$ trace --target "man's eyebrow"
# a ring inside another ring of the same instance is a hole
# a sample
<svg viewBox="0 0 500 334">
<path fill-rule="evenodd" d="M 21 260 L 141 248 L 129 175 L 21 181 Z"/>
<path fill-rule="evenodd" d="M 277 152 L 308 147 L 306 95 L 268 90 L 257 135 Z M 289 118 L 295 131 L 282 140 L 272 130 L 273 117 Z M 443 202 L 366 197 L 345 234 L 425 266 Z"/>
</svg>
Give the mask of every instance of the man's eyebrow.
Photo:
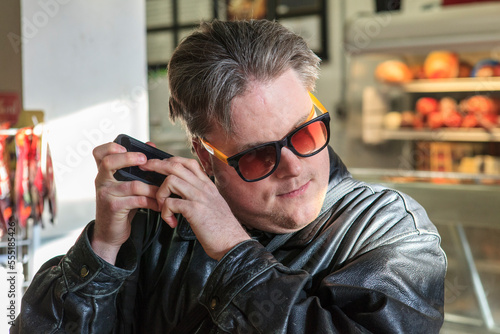
<svg viewBox="0 0 500 334">
<path fill-rule="evenodd" d="M 276 140 L 281 140 L 297 128 L 306 122 L 311 114 L 311 111 L 308 114 L 300 118 L 289 132 L 283 137 Z M 239 148 L 239 152 L 241 152 L 251 148 L 257 146 L 267 143 L 269 143 L 269 141 L 265 141 L 267 142 L 253 142 L 246 144 Z M 311 110 L 315 110 L 314 109 L 314 105 L 313 105 Z"/>
<path fill-rule="evenodd" d="M 312 119 L 314 116 L 313 111 L 314 113 L 314 108 L 315 108 L 314 104 L 313 104 L 310 112 L 305 116 L 300 119 L 299 120 L 296 124 L 294 128 L 295 129 L 301 125 Z M 312 115 L 310 114 L 313 114 L 312 118 L 310 119 L 308 118 Z M 293 131 L 292 129 L 290 132 Z"/>
</svg>

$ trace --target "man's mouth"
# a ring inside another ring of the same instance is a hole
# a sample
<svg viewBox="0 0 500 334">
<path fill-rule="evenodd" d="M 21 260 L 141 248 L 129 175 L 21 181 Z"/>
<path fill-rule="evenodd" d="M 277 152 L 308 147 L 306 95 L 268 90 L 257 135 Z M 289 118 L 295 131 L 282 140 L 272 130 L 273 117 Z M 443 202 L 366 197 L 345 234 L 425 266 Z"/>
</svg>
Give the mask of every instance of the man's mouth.
<svg viewBox="0 0 500 334">
<path fill-rule="evenodd" d="M 278 195 L 278 197 L 283 198 L 292 198 L 300 196 L 305 193 L 307 189 L 310 184 L 310 181 L 307 182 L 307 183 L 300 187 L 291 191 L 283 193 Z"/>
</svg>

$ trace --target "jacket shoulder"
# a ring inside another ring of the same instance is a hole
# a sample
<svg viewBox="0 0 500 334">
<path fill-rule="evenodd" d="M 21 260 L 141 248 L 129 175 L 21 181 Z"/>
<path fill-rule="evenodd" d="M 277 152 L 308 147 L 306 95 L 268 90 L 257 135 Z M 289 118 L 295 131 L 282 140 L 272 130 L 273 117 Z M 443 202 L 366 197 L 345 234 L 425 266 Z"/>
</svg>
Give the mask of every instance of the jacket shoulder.
<svg viewBox="0 0 500 334">
<path fill-rule="evenodd" d="M 340 236 L 344 239 L 343 246 L 348 248 L 349 257 L 358 255 L 382 246 L 424 239 L 434 240 L 438 246 L 440 242 L 440 237 L 436 228 L 429 218 L 424 208 L 416 201 L 405 193 L 381 185 L 359 182 L 357 186 L 348 193 L 332 207 L 326 228 L 322 230 L 328 234 Z"/>
</svg>

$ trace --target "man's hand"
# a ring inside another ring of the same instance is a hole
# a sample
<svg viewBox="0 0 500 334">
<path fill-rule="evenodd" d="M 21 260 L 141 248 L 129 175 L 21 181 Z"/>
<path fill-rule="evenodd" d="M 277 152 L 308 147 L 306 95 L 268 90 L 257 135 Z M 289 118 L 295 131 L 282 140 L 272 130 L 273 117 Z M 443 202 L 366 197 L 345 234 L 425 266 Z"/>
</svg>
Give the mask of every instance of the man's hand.
<svg viewBox="0 0 500 334">
<path fill-rule="evenodd" d="M 173 228 L 178 224 L 173 214 L 180 213 L 188 220 L 194 233 L 208 255 L 218 261 L 232 248 L 239 243 L 250 238 L 233 214 L 225 200 L 220 194 L 215 185 L 206 174 L 196 160 L 179 157 L 174 157 L 166 160 L 150 160 L 140 168 L 146 170 L 155 171 L 162 174 L 168 175 L 156 194 L 158 205 L 161 209 L 161 214 L 166 223 Z M 176 194 L 182 198 L 171 198 L 170 194 Z"/>
<path fill-rule="evenodd" d="M 98 169 L 98 173 L 95 182 L 97 203 L 96 204 L 96 217 L 94 231 L 91 241 L 91 245 L 96 254 L 113 265 L 120 247 L 130 236 L 132 218 L 139 208 L 161 211 L 162 217 L 168 225 L 174 228 L 177 224 L 174 214 L 180 213 L 189 221 L 195 234 L 209 256 L 217 260 L 239 243 L 250 238 L 233 214 L 222 196 L 196 160 L 179 157 L 162 160 L 146 160 L 144 153 L 128 152 L 121 146 L 115 143 L 108 143 L 95 148 L 93 152 Z M 160 188 L 137 181 L 117 181 L 113 175 L 117 170 L 129 166 L 140 166 L 145 170 L 155 171 L 168 176 Z M 170 194 L 176 194 L 182 198 L 171 198 Z"/>
<path fill-rule="evenodd" d="M 129 238 L 131 229 L 130 223 L 138 208 L 144 208 L 159 211 L 159 207 L 156 200 L 156 193 L 159 187 L 148 185 L 139 181 L 117 181 L 113 175 L 118 169 L 130 166 L 138 166 L 143 165 L 147 162 L 145 154 L 133 152 L 127 152 L 125 148 L 115 143 L 108 143 L 95 148 L 93 153 L 98 169 L 98 173 L 95 180 L 96 194 L 96 215 L 94 231 L 91 241 L 91 245 L 96 254 L 113 265 L 121 245 Z"/>
</svg>

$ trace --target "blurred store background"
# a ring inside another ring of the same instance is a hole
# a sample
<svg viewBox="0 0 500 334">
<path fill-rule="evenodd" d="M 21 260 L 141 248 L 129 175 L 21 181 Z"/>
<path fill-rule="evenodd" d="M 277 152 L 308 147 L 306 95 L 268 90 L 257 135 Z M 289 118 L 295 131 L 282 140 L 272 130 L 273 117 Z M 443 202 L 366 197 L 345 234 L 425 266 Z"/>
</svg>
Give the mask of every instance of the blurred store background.
<svg viewBox="0 0 500 334">
<path fill-rule="evenodd" d="M 82 229 L 94 216 L 94 179 L 96 170 L 92 154 L 93 147 L 112 140 L 122 132 L 142 140 L 150 139 L 163 149 L 177 155 L 192 156 L 182 128 L 169 122 L 166 66 L 177 43 L 202 20 L 248 18 L 276 19 L 302 35 L 322 59 L 321 72 L 316 94 L 332 115 L 332 145 L 357 178 L 390 186 L 408 193 L 424 206 L 441 233 L 449 264 L 446 282 L 445 333 L 500 333 L 500 72 L 500 1 L 398 0 L 113 0 L 106 1 L 86 0 L 0 1 L 0 151 L 5 158 L 0 168 L 2 217 L 16 217 L 16 260 L 20 289 L 26 286 L 40 265 L 53 256 L 66 253 Z M 8 268 L 9 227 L 6 219 L 0 244 L 0 261 Z M 6 293 L 1 292 L 0 305 L 4 305 Z M 8 175 L 17 175 L 17 183 Z"/>
</svg>

